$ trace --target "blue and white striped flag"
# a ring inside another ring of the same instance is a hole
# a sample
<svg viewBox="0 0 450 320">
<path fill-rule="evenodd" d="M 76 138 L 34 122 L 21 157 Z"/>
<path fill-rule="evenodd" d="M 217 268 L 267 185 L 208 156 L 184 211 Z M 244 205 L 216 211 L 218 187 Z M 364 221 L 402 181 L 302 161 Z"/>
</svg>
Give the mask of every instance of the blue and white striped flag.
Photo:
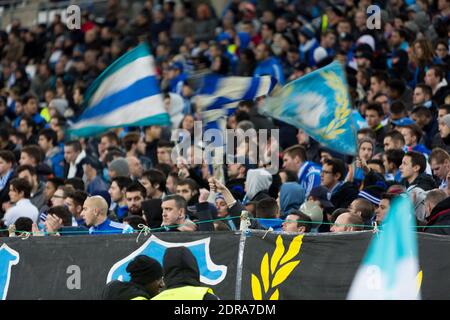
<svg viewBox="0 0 450 320">
<path fill-rule="evenodd" d="M 277 82 L 275 78 L 269 76 L 251 77 L 223 77 L 216 75 L 208 75 L 204 77 L 203 85 L 195 98 L 195 102 L 201 112 L 204 123 L 211 123 L 223 117 L 229 116 L 236 108 L 239 101 L 248 100 L 253 100 L 259 97 L 269 94 L 275 86 Z"/>
<path fill-rule="evenodd" d="M 356 274 L 349 292 L 347 299 L 352 300 L 413 300 L 420 299 L 420 276 L 418 262 L 417 238 L 416 234 L 414 208 L 407 194 L 403 194 L 393 199 L 390 208 L 384 221 L 382 231 L 374 236 L 370 244 L 367 252 L 360 267 Z"/>
<path fill-rule="evenodd" d="M 166 125 L 170 124 L 170 118 L 165 109 L 158 82 L 155 73 L 154 61 L 147 44 L 141 44 L 119 58 L 106 69 L 93 83 L 89 88 L 85 96 L 84 104 L 86 108 L 75 124 L 71 126 L 68 133 L 73 136 L 89 136 L 99 134 L 113 128 L 131 126 Z"/>
</svg>

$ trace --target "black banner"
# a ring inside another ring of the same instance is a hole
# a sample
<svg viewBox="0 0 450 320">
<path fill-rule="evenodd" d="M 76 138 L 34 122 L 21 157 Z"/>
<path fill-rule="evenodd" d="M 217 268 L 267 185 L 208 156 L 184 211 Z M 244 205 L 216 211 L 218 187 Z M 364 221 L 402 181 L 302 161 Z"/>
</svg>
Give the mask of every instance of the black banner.
<svg viewBox="0 0 450 320">
<path fill-rule="evenodd" d="M 124 269 L 135 255 L 146 254 L 161 261 L 166 248 L 181 245 L 188 247 L 194 254 L 199 264 L 202 282 L 211 287 L 221 299 L 272 299 L 276 300 L 297 299 L 345 299 L 356 271 L 364 255 L 369 242 L 373 235 L 370 231 L 347 234 L 293 235 L 256 232 L 243 236 L 238 232 L 192 233 L 155 233 L 150 236 L 124 235 L 80 236 L 13 238 L 3 238 L 0 250 L 0 297 L 6 299 L 99 299 L 105 284 L 112 279 L 127 280 L 129 276 Z M 417 279 L 423 299 L 450 299 L 450 278 L 446 276 L 450 271 L 450 237 L 419 234 L 419 256 L 420 272 Z"/>
</svg>

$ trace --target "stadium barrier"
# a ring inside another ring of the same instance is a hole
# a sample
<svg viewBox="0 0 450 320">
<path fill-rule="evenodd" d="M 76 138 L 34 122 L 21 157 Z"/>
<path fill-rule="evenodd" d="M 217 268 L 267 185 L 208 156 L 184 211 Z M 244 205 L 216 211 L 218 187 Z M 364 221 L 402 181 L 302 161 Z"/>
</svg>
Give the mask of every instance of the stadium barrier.
<svg viewBox="0 0 450 320">
<path fill-rule="evenodd" d="M 371 238 L 377 235 L 370 231 L 336 234 L 318 234 L 314 235 L 284 234 L 252 230 L 247 232 L 198 232 L 188 233 L 172 232 L 147 234 L 111 235 L 12 238 L 2 238 L 0 250 L 0 293 L 3 299 L 100 299 L 102 291 L 108 281 L 115 279 L 127 280 L 129 276 L 125 270 L 129 261 L 138 254 L 148 254 L 161 262 L 166 247 L 186 246 L 193 252 L 199 265 L 202 282 L 211 287 L 221 299 L 239 300 L 268 299 L 278 300 L 289 299 L 345 299 L 354 276 Z M 422 299 L 450 299 L 450 278 L 446 276 L 450 269 L 450 237 L 418 233 L 420 271 L 417 277 L 417 288 L 421 290 Z"/>
</svg>

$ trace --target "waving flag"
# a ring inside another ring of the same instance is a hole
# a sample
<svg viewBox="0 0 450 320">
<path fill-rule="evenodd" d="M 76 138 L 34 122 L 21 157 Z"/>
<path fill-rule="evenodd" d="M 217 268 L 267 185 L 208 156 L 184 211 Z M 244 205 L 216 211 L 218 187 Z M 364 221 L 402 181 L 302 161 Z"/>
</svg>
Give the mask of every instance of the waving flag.
<svg viewBox="0 0 450 320">
<path fill-rule="evenodd" d="M 86 109 L 76 122 L 69 130 L 69 134 L 75 136 L 88 136 L 101 133 L 111 128 L 130 126 L 165 125 L 170 124 L 170 118 L 165 109 L 159 87 L 159 83 L 155 76 L 154 60 L 147 45 L 142 44 L 119 58 L 112 64 L 95 80 L 86 93 L 84 102 Z"/>
<path fill-rule="evenodd" d="M 413 300 L 420 299 L 420 291 L 418 281 L 420 277 L 418 264 L 417 241 L 415 230 L 415 219 L 414 210 L 411 201 L 407 195 L 401 195 L 393 199 L 388 213 L 383 223 L 383 230 L 372 239 L 365 257 L 354 279 L 347 298 L 351 300 L 392 300 Z"/>
<path fill-rule="evenodd" d="M 291 82 L 268 98 L 262 108 L 263 113 L 302 129 L 314 139 L 327 147 L 343 154 L 355 155 L 357 147 L 355 125 L 352 119 L 352 113 L 346 80 L 343 68 L 339 62 L 336 61 L 324 67 Z"/>
<path fill-rule="evenodd" d="M 235 109 L 239 101 L 246 100 L 251 100 L 269 94 L 276 85 L 276 79 L 270 76 L 250 77 L 223 77 L 216 75 L 207 75 L 204 79 L 203 84 L 198 93 L 195 99 L 196 104 L 202 112 L 202 116 L 205 123 L 211 123 L 223 117 L 230 115 Z"/>
</svg>

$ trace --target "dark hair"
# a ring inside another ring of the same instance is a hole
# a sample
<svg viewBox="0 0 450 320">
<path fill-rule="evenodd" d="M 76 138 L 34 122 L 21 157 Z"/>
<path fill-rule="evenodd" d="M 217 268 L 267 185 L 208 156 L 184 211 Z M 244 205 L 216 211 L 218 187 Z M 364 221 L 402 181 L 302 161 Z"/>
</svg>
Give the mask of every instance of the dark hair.
<svg viewBox="0 0 450 320">
<path fill-rule="evenodd" d="M 399 96 L 401 96 L 405 91 L 406 87 L 403 81 L 398 79 L 393 79 L 389 81 L 388 85 L 391 90 L 394 90 L 398 92 Z"/>
<path fill-rule="evenodd" d="M 180 208 L 186 209 L 187 207 L 187 203 L 185 199 L 181 196 L 176 194 L 171 194 L 173 195 L 168 195 L 163 198 L 162 201 L 163 202 L 174 200 L 178 209 L 182 209 Z"/>
<path fill-rule="evenodd" d="M 450 114 L 450 104 L 443 104 L 439 106 L 438 105 L 438 109 L 443 109 L 441 110 L 445 109 L 447 114 Z"/>
<path fill-rule="evenodd" d="M 366 111 L 371 110 L 373 110 L 377 112 L 379 116 L 379 117 L 383 117 L 384 113 L 383 109 L 381 104 L 375 102 L 367 105 L 366 110 Z"/>
<path fill-rule="evenodd" d="M 100 139 L 104 137 L 106 137 L 111 143 L 111 141 L 115 141 L 116 144 L 119 145 L 119 139 L 118 137 L 114 132 L 110 131 L 105 133 L 100 136 Z"/>
<path fill-rule="evenodd" d="M 82 179 L 77 177 L 73 177 L 75 178 L 70 178 L 65 180 L 64 184 L 73 186 L 75 190 L 85 190 L 85 185 Z"/>
<path fill-rule="evenodd" d="M 394 149 L 390 150 L 387 150 L 385 153 L 386 159 L 388 163 L 393 163 L 397 169 L 398 168 L 399 168 L 402 163 L 402 160 L 405 154 L 403 150 L 399 149 Z"/>
<path fill-rule="evenodd" d="M 122 176 L 117 176 L 119 177 L 116 177 L 111 180 L 111 185 L 113 182 L 117 182 L 116 183 L 120 189 L 121 190 L 128 187 L 133 181 L 132 182 L 131 178 Z"/>
<path fill-rule="evenodd" d="M 138 143 L 140 138 L 140 134 L 136 132 L 131 132 L 127 134 L 126 134 L 124 138 L 122 140 L 123 145 L 126 151 L 130 151 L 133 145 Z"/>
<path fill-rule="evenodd" d="M 256 217 L 259 218 L 276 218 L 276 215 L 279 209 L 278 205 L 275 199 L 268 197 L 270 198 L 265 198 L 259 201 L 256 205 Z"/>
<path fill-rule="evenodd" d="M 186 179 L 179 180 L 177 186 L 184 185 L 188 185 L 190 190 L 193 191 L 199 191 L 199 187 L 196 181 L 190 178 L 186 178 Z"/>
<path fill-rule="evenodd" d="M 72 191 L 68 192 L 67 196 L 65 197 L 69 198 L 73 199 L 73 200 L 77 206 L 78 205 L 83 206 L 84 203 L 88 196 L 89 195 L 85 192 L 81 190 L 74 190 L 76 191 Z"/>
<path fill-rule="evenodd" d="M 392 131 L 387 132 L 385 136 L 385 138 L 389 137 L 390 138 L 394 141 L 401 142 L 403 144 L 405 144 L 405 140 L 403 136 L 399 131 L 395 130 L 390 130 Z"/>
<path fill-rule="evenodd" d="M 33 166 L 29 165 L 20 165 L 22 166 L 18 166 L 15 171 L 15 174 L 18 175 L 22 172 L 25 171 L 29 171 L 29 172 L 32 176 L 36 176 L 37 174 L 36 170 Z"/>
<path fill-rule="evenodd" d="M 140 192 L 143 198 L 145 199 L 146 197 L 146 190 L 144 186 L 140 183 L 138 181 L 134 181 L 126 187 L 126 192 L 136 192 L 136 191 Z"/>
<path fill-rule="evenodd" d="M 312 221 L 310 217 L 299 210 L 294 209 L 290 211 L 291 212 L 287 215 L 294 215 L 298 217 L 297 220 L 298 221 L 306 221 L 304 222 L 297 222 L 297 226 L 299 227 L 304 226 L 305 228 L 305 232 L 309 232 L 311 231 L 311 227 Z"/>
<path fill-rule="evenodd" d="M 417 165 L 420 167 L 419 172 L 419 174 L 423 174 L 421 173 L 425 172 L 426 166 L 426 160 L 425 156 L 421 153 L 414 151 L 410 151 L 405 154 L 405 158 L 407 156 L 411 158 L 412 167 Z"/>
<path fill-rule="evenodd" d="M 146 222 L 142 216 L 136 215 L 129 215 L 131 216 L 126 216 L 123 220 L 123 222 L 127 222 L 134 230 L 138 230 L 138 231 L 144 228 L 145 227 L 139 227 L 140 223 L 141 224 L 145 226 L 148 226 Z"/>
<path fill-rule="evenodd" d="M 13 189 L 19 193 L 23 192 L 24 194 L 24 198 L 30 199 L 30 196 L 32 188 L 31 184 L 29 183 L 27 179 L 21 178 L 15 178 L 11 180 L 10 185 Z"/>
<path fill-rule="evenodd" d="M 445 78 L 445 73 L 441 67 L 442 66 L 436 65 L 431 65 L 428 70 L 434 70 L 435 76 L 439 78 L 441 80 Z"/>
<path fill-rule="evenodd" d="M 39 136 L 44 136 L 46 140 L 51 141 L 51 143 L 54 147 L 57 143 L 57 136 L 56 132 L 49 128 L 44 128 L 39 132 Z"/>
<path fill-rule="evenodd" d="M 406 114 L 406 106 L 399 100 L 395 100 L 397 101 L 392 102 L 390 107 L 389 108 L 392 114 L 399 114 L 403 113 Z"/>
<path fill-rule="evenodd" d="M 432 118 L 432 114 L 430 110 L 426 107 L 422 106 L 418 106 L 420 107 L 417 107 L 412 110 L 412 114 L 416 114 L 418 116 L 423 116 L 427 118 Z"/>
<path fill-rule="evenodd" d="M 278 172 L 280 173 L 284 172 L 285 173 L 287 178 L 286 182 L 298 182 L 298 178 L 297 173 L 294 172 L 289 170 L 288 170 L 283 169 Z M 324 151 L 326 150 L 321 150 Z"/>
<path fill-rule="evenodd" d="M 174 144 L 172 142 L 164 140 L 159 140 L 157 144 L 157 148 L 162 148 L 164 147 L 169 148 L 173 148 L 174 146 Z"/>
<path fill-rule="evenodd" d="M 298 156 L 301 160 L 301 161 L 305 161 L 307 160 L 306 149 L 301 145 L 297 144 L 288 148 L 283 151 L 283 154 L 287 154 L 292 158 L 294 158 Z"/>
<path fill-rule="evenodd" d="M 64 184 L 64 179 L 56 177 L 52 177 L 47 180 L 47 184 L 49 182 L 53 184 L 55 186 L 55 190 L 58 189 L 59 186 L 63 186 Z"/>
<path fill-rule="evenodd" d="M 159 163 L 154 166 L 154 169 L 160 170 L 162 172 L 167 176 L 171 173 L 172 169 L 172 168 L 169 164 L 165 163 Z"/>
<path fill-rule="evenodd" d="M 336 158 L 331 158 L 333 159 L 326 159 L 324 162 L 332 167 L 332 173 L 335 174 L 339 173 L 340 175 L 339 179 L 340 181 L 344 180 L 345 176 L 345 166 L 344 162 L 340 159 Z"/>
<path fill-rule="evenodd" d="M 76 152 L 80 152 L 82 151 L 82 147 L 80 141 L 76 140 L 72 140 L 67 142 L 63 145 L 67 146 L 71 146 L 74 150 Z"/>
<path fill-rule="evenodd" d="M 388 81 L 388 74 L 386 72 L 382 71 L 376 71 L 370 76 L 376 78 L 378 82 L 385 82 L 387 85 Z"/>
<path fill-rule="evenodd" d="M 370 139 L 375 141 L 376 139 L 376 135 L 374 131 L 370 128 L 362 128 L 357 131 L 357 134 L 362 134 L 367 135 Z"/>
<path fill-rule="evenodd" d="M 22 232 L 31 232 L 33 223 L 32 219 L 31 219 L 27 217 L 19 217 L 15 222 L 14 224 L 16 229 L 15 234 L 18 235 Z"/>
<path fill-rule="evenodd" d="M 379 166 L 384 169 L 383 161 L 380 159 L 369 159 L 367 162 L 367 164 L 375 164 Z"/>
<path fill-rule="evenodd" d="M 350 211 L 349 210 L 348 208 L 338 208 L 333 211 L 331 215 L 331 221 L 329 222 L 335 223 L 336 219 L 342 214 Z"/>
<path fill-rule="evenodd" d="M 31 117 L 27 116 L 23 116 L 20 121 L 20 122 L 25 121 L 28 127 L 29 127 L 33 128 L 33 132 L 36 126 L 36 123 L 35 122 Z"/>
<path fill-rule="evenodd" d="M 397 196 L 398 196 L 398 194 L 390 193 L 386 192 L 381 194 L 381 199 L 385 199 L 389 200 L 389 202 L 394 198 Z"/>
<path fill-rule="evenodd" d="M 14 153 L 8 150 L 0 150 L 0 158 L 2 158 L 5 162 L 10 163 L 14 165 L 16 161 L 16 159 Z"/>
<path fill-rule="evenodd" d="M 411 124 L 403 126 L 403 128 L 407 128 L 411 130 L 412 135 L 416 136 L 416 142 L 419 143 L 419 142 L 422 137 L 423 133 L 419 126 L 417 124 L 413 123 L 414 124 Z"/>
<path fill-rule="evenodd" d="M 36 164 L 38 164 L 42 161 L 43 157 L 42 151 L 38 146 L 34 145 L 29 145 L 22 148 L 21 152 L 25 153 L 35 160 Z"/>
<path fill-rule="evenodd" d="M 162 171 L 154 169 L 149 169 L 143 173 L 142 177 L 144 177 L 148 179 L 152 185 L 158 184 L 158 190 L 162 192 L 166 192 L 166 177 L 164 173 Z"/>
<path fill-rule="evenodd" d="M 431 98 L 432 96 L 432 88 L 426 84 L 425 83 L 421 83 L 416 85 L 416 88 L 420 88 L 423 92 L 423 93 L 427 95 Z"/>
<path fill-rule="evenodd" d="M 70 211 L 64 206 L 53 206 L 55 207 L 51 207 L 48 211 L 47 214 L 51 214 L 55 215 L 62 220 L 63 224 L 63 226 L 71 226 L 72 224 L 72 215 Z"/>
<path fill-rule="evenodd" d="M 125 155 L 121 150 L 116 147 L 109 147 L 104 158 L 104 162 L 107 163 L 111 163 L 109 162 L 113 161 L 114 157 L 124 157 Z"/>
</svg>

